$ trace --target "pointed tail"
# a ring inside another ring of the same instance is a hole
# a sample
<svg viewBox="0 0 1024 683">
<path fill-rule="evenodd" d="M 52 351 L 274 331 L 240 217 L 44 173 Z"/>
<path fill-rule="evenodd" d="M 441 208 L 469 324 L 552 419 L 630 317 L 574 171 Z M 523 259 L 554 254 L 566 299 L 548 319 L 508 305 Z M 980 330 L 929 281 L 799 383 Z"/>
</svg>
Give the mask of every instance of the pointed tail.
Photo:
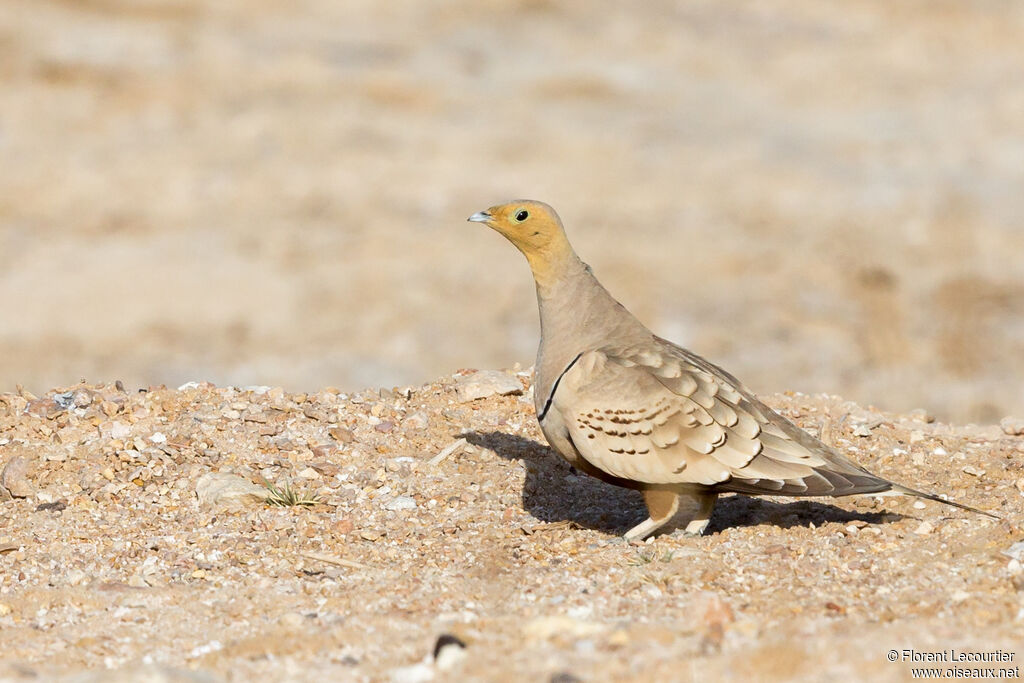
<svg viewBox="0 0 1024 683">
<path fill-rule="evenodd" d="M 916 497 L 934 501 L 965 510 L 984 515 L 994 519 L 1002 520 L 1003 518 L 993 513 L 976 508 L 954 501 L 945 499 L 933 494 L 920 491 L 894 483 L 891 490 L 897 493 Z"/>
</svg>

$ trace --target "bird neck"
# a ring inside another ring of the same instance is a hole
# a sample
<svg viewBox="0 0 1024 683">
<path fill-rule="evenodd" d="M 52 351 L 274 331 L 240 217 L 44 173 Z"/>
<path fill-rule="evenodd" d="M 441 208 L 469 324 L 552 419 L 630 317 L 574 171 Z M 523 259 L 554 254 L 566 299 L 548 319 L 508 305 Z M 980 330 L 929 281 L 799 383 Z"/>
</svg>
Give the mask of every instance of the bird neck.
<svg viewBox="0 0 1024 683">
<path fill-rule="evenodd" d="M 546 263 L 540 269 L 531 262 L 535 278 L 540 315 L 541 339 L 537 357 L 535 399 L 540 403 L 546 400 L 556 380 L 572 360 L 581 353 L 602 347 L 612 340 L 627 343 L 651 339 L 652 333 L 630 313 L 600 284 L 587 265 L 580 260 L 570 247 L 566 258 L 557 265 Z"/>
<path fill-rule="evenodd" d="M 554 294 L 561 286 L 564 279 L 572 277 L 587 266 L 582 263 L 563 233 L 558 233 L 542 248 L 520 248 L 527 259 L 534 277 L 539 293 L 543 290 Z"/>
<path fill-rule="evenodd" d="M 549 298 L 557 297 L 573 279 L 579 278 L 580 273 L 587 269 L 587 264 L 580 260 L 566 241 L 564 249 L 559 245 L 553 245 L 552 248 L 534 252 L 524 252 L 529 263 L 529 268 L 534 274 L 534 280 L 537 284 L 537 295 Z"/>
</svg>

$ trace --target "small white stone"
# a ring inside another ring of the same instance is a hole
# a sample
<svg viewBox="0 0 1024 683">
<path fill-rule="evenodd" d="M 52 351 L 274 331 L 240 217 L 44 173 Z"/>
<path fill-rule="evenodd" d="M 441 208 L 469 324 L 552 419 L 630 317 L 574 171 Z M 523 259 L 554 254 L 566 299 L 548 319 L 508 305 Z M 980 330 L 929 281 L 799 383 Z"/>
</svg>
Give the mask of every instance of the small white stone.
<svg viewBox="0 0 1024 683">
<path fill-rule="evenodd" d="M 229 473 L 214 472 L 205 474 L 197 481 L 196 490 L 198 500 L 201 505 L 216 505 L 227 504 L 236 505 L 255 504 L 265 501 L 269 492 L 263 487 L 255 484 L 237 475 Z"/>
<path fill-rule="evenodd" d="M 130 435 L 131 431 L 130 425 L 120 421 L 114 421 L 111 425 L 109 435 L 111 439 L 123 439 Z"/>
<path fill-rule="evenodd" d="M 65 578 L 68 584 L 68 585 L 75 586 L 81 585 L 89 576 L 83 571 L 76 568 L 72 568 L 66 572 Z"/>
<path fill-rule="evenodd" d="M 395 669 L 390 673 L 390 680 L 394 683 L 422 683 L 433 680 L 435 673 L 433 667 L 426 663 L 421 663 Z"/>
<path fill-rule="evenodd" d="M 552 615 L 534 618 L 523 626 L 523 635 L 529 640 L 543 640 L 557 636 L 564 636 L 582 638 L 594 636 L 607 630 L 607 625 L 591 621 L 574 619 L 564 615 Z"/>
<path fill-rule="evenodd" d="M 582 605 L 569 608 L 566 613 L 570 618 L 578 620 L 585 620 L 589 618 L 593 615 L 593 606 L 588 604 L 586 605 Z"/>
<path fill-rule="evenodd" d="M 303 625 L 304 619 L 301 614 L 294 612 L 288 612 L 281 616 L 278 621 L 281 625 L 289 628 L 296 629 Z"/>
<path fill-rule="evenodd" d="M 166 443 L 167 439 L 163 433 L 158 431 L 159 432 L 155 432 L 149 437 L 151 442 L 156 443 Z"/>
<path fill-rule="evenodd" d="M 449 646 L 444 648 L 439 652 L 435 662 L 437 669 L 441 671 L 447 671 L 452 669 L 467 657 L 465 649 L 457 646 Z"/>
<path fill-rule="evenodd" d="M 476 372 L 466 376 L 458 378 L 456 382 L 456 389 L 458 400 L 462 402 L 467 402 L 494 395 L 522 394 L 523 390 L 521 382 L 515 377 L 501 371 L 488 370 Z"/>
<path fill-rule="evenodd" d="M 934 526 L 928 521 L 923 521 L 913 532 L 918 535 L 928 535 L 934 530 Z"/>
<path fill-rule="evenodd" d="M 426 414 L 420 410 L 407 416 L 403 422 L 403 426 L 408 429 L 415 429 L 419 430 L 426 429 L 429 425 L 429 420 Z"/>
<path fill-rule="evenodd" d="M 1024 419 L 1007 416 L 1000 421 L 1000 426 L 1005 434 L 1010 435 L 1024 435 Z"/>
<path fill-rule="evenodd" d="M 392 511 L 409 510 L 417 508 L 417 503 L 413 498 L 406 496 L 399 496 L 392 499 L 385 505 L 385 509 Z"/>
<path fill-rule="evenodd" d="M 1024 541 L 1018 541 L 1002 552 L 1002 554 L 1010 558 L 1019 562 L 1024 562 Z"/>
</svg>

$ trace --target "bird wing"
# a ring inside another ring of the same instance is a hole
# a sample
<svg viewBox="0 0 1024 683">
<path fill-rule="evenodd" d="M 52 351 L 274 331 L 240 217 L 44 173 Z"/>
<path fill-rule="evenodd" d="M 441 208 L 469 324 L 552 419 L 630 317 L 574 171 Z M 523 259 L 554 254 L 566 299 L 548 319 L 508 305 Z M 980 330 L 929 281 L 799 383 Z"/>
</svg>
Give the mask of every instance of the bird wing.
<svg viewBox="0 0 1024 683">
<path fill-rule="evenodd" d="M 889 490 L 891 484 L 861 468 L 767 407 L 728 373 L 687 350 L 656 337 L 646 345 L 608 346 L 583 353 L 563 372 L 552 399 L 552 407 L 560 413 L 574 446 L 585 460 L 612 476 L 650 484 L 703 486 L 719 491 L 807 496 L 833 496 Z"/>
</svg>

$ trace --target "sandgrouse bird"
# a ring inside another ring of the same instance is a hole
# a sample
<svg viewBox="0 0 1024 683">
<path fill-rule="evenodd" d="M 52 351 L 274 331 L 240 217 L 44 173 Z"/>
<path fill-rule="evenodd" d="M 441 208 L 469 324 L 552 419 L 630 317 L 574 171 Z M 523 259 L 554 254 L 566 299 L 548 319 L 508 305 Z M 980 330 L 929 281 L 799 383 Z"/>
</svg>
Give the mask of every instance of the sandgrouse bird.
<svg viewBox="0 0 1024 683">
<path fill-rule="evenodd" d="M 717 496 L 727 491 L 751 495 L 838 496 L 887 492 L 916 496 L 995 517 L 989 513 L 896 484 L 873 474 L 819 441 L 761 402 L 733 376 L 703 358 L 652 333 L 608 293 L 574 251 L 554 210 L 542 202 L 522 200 L 488 208 L 467 220 L 486 224 L 504 236 L 526 256 L 535 278 L 541 327 L 534 391 L 537 418 L 549 444 L 579 470 L 613 484 L 642 491 L 650 517 L 624 534 L 627 541 L 642 540 L 670 520 L 677 513 L 680 497 L 689 498 L 696 510 L 683 531 L 696 536 L 706 529 Z"/>
</svg>

